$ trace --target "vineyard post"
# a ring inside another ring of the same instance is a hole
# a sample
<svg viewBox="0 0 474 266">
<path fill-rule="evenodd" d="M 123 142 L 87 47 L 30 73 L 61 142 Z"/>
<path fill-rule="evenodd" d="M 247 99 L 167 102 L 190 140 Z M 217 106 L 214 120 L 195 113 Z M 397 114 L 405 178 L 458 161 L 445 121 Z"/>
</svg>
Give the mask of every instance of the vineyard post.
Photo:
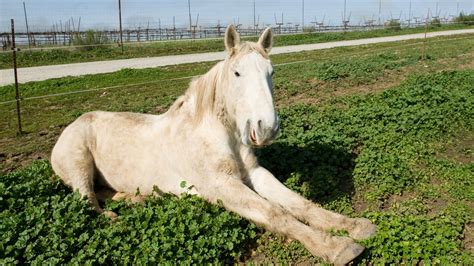
<svg viewBox="0 0 474 266">
<path fill-rule="evenodd" d="M 14 19 L 11 19 L 12 42 L 13 60 L 14 74 L 15 80 L 16 100 L 16 106 L 18 122 L 18 134 L 22 134 L 21 116 L 20 105 L 20 96 L 18 83 L 17 68 L 16 52 L 18 51 L 16 47 L 15 40 Z"/>
<path fill-rule="evenodd" d="M 122 52 L 122 53 L 124 52 L 123 43 L 123 37 L 122 24 L 121 7 L 121 0 L 118 0 L 119 14 L 119 21 L 120 37 L 120 44 Z"/>
<path fill-rule="evenodd" d="M 428 14 L 425 21 L 425 26 L 424 37 L 422 49 L 422 55 L 421 60 L 423 61 L 425 60 L 426 46 L 427 38 L 428 24 L 428 20 L 429 12 L 428 10 Z"/>
<path fill-rule="evenodd" d="M 28 44 L 29 48 L 31 48 L 31 44 L 30 37 L 29 27 L 27 18 L 27 14 L 25 2 L 23 2 L 24 13 L 26 25 L 27 34 Z"/>
<path fill-rule="evenodd" d="M 304 0 L 302 0 L 302 31 L 304 34 L 304 28 L 305 24 L 304 17 L 305 9 L 305 5 Z"/>
<path fill-rule="evenodd" d="M 257 29 L 255 11 L 256 11 L 255 0 L 253 0 L 253 23 L 254 27 L 255 35 L 257 35 Z"/>
</svg>

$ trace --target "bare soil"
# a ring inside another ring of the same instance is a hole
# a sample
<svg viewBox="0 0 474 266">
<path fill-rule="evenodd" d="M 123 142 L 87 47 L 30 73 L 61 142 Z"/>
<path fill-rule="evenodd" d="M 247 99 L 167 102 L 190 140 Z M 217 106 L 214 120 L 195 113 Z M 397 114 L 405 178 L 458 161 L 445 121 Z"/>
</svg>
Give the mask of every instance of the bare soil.
<svg viewBox="0 0 474 266">
<path fill-rule="evenodd" d="M 450 143 L 444 144 L 442 148 L 443 151 L 437 154 L 438 157 L 447 159 L 452 160 L 466 164 L 470 164 L 474 163 L 474 134 L 471 132 L 466 132 L 460 135 L 454 142 Z"/>
</svg>

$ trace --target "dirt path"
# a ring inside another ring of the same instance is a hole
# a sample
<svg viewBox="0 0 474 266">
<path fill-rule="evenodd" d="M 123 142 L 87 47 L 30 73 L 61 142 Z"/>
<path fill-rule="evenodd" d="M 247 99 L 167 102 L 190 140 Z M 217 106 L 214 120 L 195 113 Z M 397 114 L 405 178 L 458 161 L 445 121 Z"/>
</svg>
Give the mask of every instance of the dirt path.
<svg viewBox="0 0 474 266">
<path fill-rule="evenodd" d="M 89 74 L 110 73 L 126 68 L 138 69 L 180 64 L 222 60 L 225 56 L 226 52 L 213 52 L 207 53 L 165 56 L 148 58 L 139 58 L 116 60 L 69 64 L 36 67 L 22 68 L 18 69 L 19 82 L 23 83 L 31 81 L 37 81 L 68 76 L 77 76 Z M 414 34 L 384 37 L 362 39 L 356 40 L 331 42 L 314 44 L 295 45 L 273 48 L 272 54 L 279 54 L 332 48 L 346 46 L 351 46 L 408 40 L 424 38 L 424 32 L 418 34 Z M 466 29 L 464 30 L 457 30 L 433 32 L 427 34 L 428 38 L 443 36 L 462 34 L 474 33 L 474 29 Z M 14 83 L 13 69 L 8 69 L 4 70 L 0 70 L 0 86 L 8 85 Z"/>
</svg>

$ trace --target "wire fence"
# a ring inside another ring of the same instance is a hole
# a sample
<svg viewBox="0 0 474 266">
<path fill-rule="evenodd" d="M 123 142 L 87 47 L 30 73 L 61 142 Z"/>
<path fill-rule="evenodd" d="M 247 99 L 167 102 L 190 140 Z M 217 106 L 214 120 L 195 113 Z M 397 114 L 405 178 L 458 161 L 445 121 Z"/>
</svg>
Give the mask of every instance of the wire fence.
<svg viewBox="0 0 474 266">
<path fill-rule="evenodd" d="M 272 27 L 275 34 L 292 34 L 306 32 L 328 32 L 383 29 L 394 29 L 420 27 L 427 23 L 435 25 L 454 24 L 458 23 L 457 19 L 470 3 L 462 1 L 454 2 L 425 1 L 412 3 L 408 6 L 390 5 L 381 1 L 377 4 L 369 1 L 360 1 L 353 3 L 345 1 L 326 1 L 328 5 L 321 9 L 324 3 L 316 3 L 312 1 L 265 1 L 245 0 L 236 2 L 209 0 L 199 2 L 182 0 L 171 3 L 159 1 L 136 1 L 117 0 L 77 5 L 61 3 L 48 9 L 49 4 L 29 3 L 5 5 L 12 14 L 17 16 L 16 21 L 20 21 L 24 11 L 25 26 L 15 35 L 17 46 L 28 46 L 29 48 L 59 46 L 73 47 L 80 46 L 106 46 L 158 41 L 218 38 L 223 36 L 227 24 L 233 23 L 242 36 L 254 36 L 267 27 Z M 11 46 L 12 35 L 5 29 L 0 35 L 0 41 L 4 52 Z M 121 9 L 118 8 L 117 2 L 124 2 Z M 122 30 L 122 12 L 124 16 L 124 24 Z M 474 24 L 473 20 L 461 22 Z M 218 10 L 226 11 L 219 15 Z M 165 15 L 169 19 L 159 18 Z M 212 7 L 204 7 L 206 3 Z M 55 22 L 55 18 L 63 18 Z"/>
<path fill-rule="evenodd" d="M 54 24 L 49 31 L 39 31 L 29 30 L 28 19 L 25 1 L 23 5 L 26 27 L 26 31 L 20 32 L 14 30 L 14 19 L 11 19 L 11 32 L 0 33 L 0 39 L 4 53 L 13 52 L 16 95 L 15 100 L 0 101 L 0 105 L 7 105 L 11 103 L 16 103 L 18 117 L 19 133 L 23 132 L 21 128 L 20 107 L 22 101 L 29 100 L 35 100 L 61 96 L 76 95 L 96 91 L 101 91 L 131 87 L 161 82 L 171 82 L 190 79 L 197 76 L 190 76 L 168 79 L 162 79 L 132 84 L 118 85 L 99 88 L 91 88 L 33 96 L 21 98 L 17 81 L 16 56 L 19 45 L 23 50 L 46 49 L 68 49 L 117 45 L 121 45 L 123 53 L 124 42 L 129 45 L 138 43 L 171 40 L 180 40 L 218 38 L 224 34 L 225 26 L 218 21 L 216 25 L 198 25 L 199 14 L 193 25 L 191 14 L 190 0 L 188 0 L 189 22 L 189 27 L 176 27 L 174 16 L 172 28 L 162 27 L 160 20 L 157 27 L 152 27 L 148 22 L 146 27 L 139 26 L 134 29 L 129 27 L 122 28 L 122 17 L 121 0 L 118 0 L 119 30 L 114 29 L 102 30 L 81 30 L 81 17 L 77 20 L 72 17 L 63 24 Z M 324 17 L 319 23 L 316 17 L 306 26 L 304 22 L 304 0 L 302 0 L 301 24 L 290 22 L 284 22 L 284 14 L 281 12 L 281 20 L 274 14 L 274 24 L 260 23 L 259 17 L 256 21 L 255 1 L 253 1 L 254 21 L 248 27 L 241 24 L 238 17 L 233 23 L 242 36 L 252 36 L 257 35 L 266 27 L 271 26 L 275 34 L 279 35 L 288 34 L 296 34 L 312 32 L 363 31 L 379 29 L 399 30 L 403 28 L 409 28 L 424 27 L 425 38 L 422 42 L 421 55 L 423 59 L 426 54 L 426 35 L 429 25 L 433 27 L 439 27 L 444 24 L 460 24 L 469 25 L 474 24 L 470 19 L 474 19 L 474 15 L 464 16 L 462 12 L 459 17 L 451 16 L 441 17 L 437 6 L 434 15 L 429 8 L 425 17 L 412 16 L 410 3 L 410 14 L 407 20 L 401 20 L 401 15 L 397 18 L 390 16 L 390 20 L 382 21 L 379 8 L 379 20 L 370 19 L 356 24 L 351 24 L 351 13 L 346 17 L 346 1 L 344 1 L 344 12 L 341 17 L 341 23 L 337 25 L 324 22 Z M 346 59 L 356 56 L 362 56 L 380 52 L 376 49 L 366 52 L 341 55 L 340 57 Z M 294 64 L 299 64 L 311 61 L 310 59 L 277 64 L 276 67 Z M 419 41 L 406 46 L 419 45 Z M 332 56 L 331 59 L 337 59 L 339 56 Z M 30 49 L 23 49 L 27 44 Z"/>
<path fill-rule="evenodd" d="M 23 50 L 68 49 L 87 47 L 114 46 L 140 44 L 144 44 L 159 41 L 193 40 L 200 39 L 210 39 L 223 37 L 225 30 L 225 26 L 219 25 L 211 28 L 201 27 L 192 31 L 185 29 L 151 28 L 128 30 L 123 30 L 123 44 L 120 43 L 120 31 L 84 31 L 42 32 L 16 33 L 17 46 L 30 47 Z M 334 26 L 322 25 L 304 28 L 304 31 L 295 26 L 273 26 L 274 34 L 279 35 L 301 34 L 308 33 L 341 32 L 378 30 L 382 29 L 395 30 L 424 27 L 427 22 L 418 22 L 416 23 L 392 23 L 381 25 L 376 24 L 370 25 L 338 25 Z M 7 52 L 11 45 L 11 33 L 0 33 L 0 38 L 2 45 L 2 52 Z M 241 36 L 256 36 L 265 29 L 256 26 L 254 29 L 237 28 Z M 454 22 L 456 21 L 447 21 L 443 22 L 428 22 L 431 25 L 436 24 L 436 27 L 447 25 L 474 25 L 474 21 Z"/>
<path fill-rule="evenodd" d="M 158 41 L 161 42 L 170 42 L 194 40 L 209 40 L 222 38 L 223 33 L 222 32 L 218 34 L 212 33 L 216 36 L 209 34 L 204 37 L 201 36 L 195 39 L 189 38 L 181 38 L 185 35 L 181 35 L 180 38 L 160 38 L 160 40 L 149 38 L 142 38 L 141 42 L 139 37 L 133 41 L 127 40 L 122 44 L 119 43 L 118 38 L 111 43 L 107 37 L 105 43 L 83 44 L 76 44 L 72 41 L 68 42 L 70 44 L 59 46 L 54 44 L 40 43 L 35 43 L 32 48 L 25 47 L 26 33 L 15 33 L 15 38 L 23 36 L 23 45 L 19 45 L 23 51 L 42 51 L 67 49 L 65 50 L 104 47 L 130 46 L 151 44 Z M 274 30 L 274 35 L 293 35 L 317 33 L 332 32 L 368 31 L 380 29 L 393 30 L 399 30 L 409 28 L 422 28 L 428 26 L 433 30 L 442 26 L 459 26 L 474 25 L 474 21 L 467 20 L 462 22 L 458 22 L 450 21 L 435 25 L 424 23 L 418 23 L 409 25 L 402 25 L 401 27 L 397 25 L 391 25 L 355 26 L 326 26 L 318 28 L 307 29 L 305 32 L 300 32 L 283 29 L 282 31 Z M 11 33 L 0 33 L 0 37 L 4 37 L 3 44 L 3 49 L 0 53 L 11 53 Z M 70 40 L 77 38 L 86 38 L 88 32 L 79 32 L 75 33 L 68 33 Z M 261 28 L 256 29 L 258 33 L 254 34 L 253 32 L 238 30 L 241 36 L 257 36 L 265 29 Z M 136 32 L 135 34 L 147 36 L 147 34 Z M 107 31 L 93 34 L 108 34 Z M 112 36 L 113 34 L 117 35 L 118 33 L 110 33 Z"/>
<path fill-rule="evenodd" d="M 17 92 L 16 99 L 0 102 L 0 106 L 4 106 L 9 104 L 16 103 L 18 120 L 18 133 L 22 135 L 22 124 L 20 116 L 21 113 L 20 108 L 20 104 L 25 101 L 44 99 L 62 96 L 77 95 L 98 91 L 105 91 L 117 89 L 123 89 L 133 87 L 137 87 L 150 84 L 168 84 L 172 82 L 187 80 L 201 76 L 199 75 L 191 75 L 193 76 L 188 76 L 166 79 L 162 79 L 130 84 L 125 84 L 96 88 L 89 88 L 63 92 L 32 96 L 23 98 L 19 95 L 17 86 Z M 341 54 L 337 56 L 321 56 L 317 58 L 313 58 L 302 60 L 293 61 L 276 64 L 273 66 L 280 67 L 311 62 L 316 60 L 320 61 L 327 60 L 336 60 L 340 59 L 349 60 L 355 57 L 367 56 L 385 52 L 388 51 L 392 51 L 402 49 L 406 50 L 409 49 L 416 49 L 420 50 L 421 58 L 423 61 L 426 57 L 427 51 L 426 44 L 427 40 L 425 34 L 425 39 L 408 43 L 399 44 L 394 47 L 392 46 L 365 50 L 360 52 L 352 52 Z M 448 38 L 432 41 L 429 43 L 435 45 L 442 42 L 467 39 L 472 39 L 471 36 L 466 37 L 462 37 Z M 447 49 L 447 47 L 440 46 L 435 49 Z"/>
<path fill-rule="evenodd" d="M 343 54 L 334 56 L 334 55 L 327 57 L 323 56 L 313 59 L 301 60 L 275 64 L 274 67 L 278 67 L 311 62 L 317 60 L 325 60 L 350 59 L 355 57 L 368 56 L 389 51 L 394 51 L 394 49 L 399 49 L 403 48 L 412 49 L 422 49 L 422 45 L 427 41 L 423 40 L 418 40 L 411 43 L 398 44 L 394 47 L 387 47 L 371 49 L 359 52 L 347 52 Z M 199 77 L 201 75 L 193 75 L 189 76 L 165 79 L 160 79 L 144 82 L 130 84 L 126 84 L 95 88 L 81 89 L 67 92 L 55 93 L 21 98 L 18 100 L 23 101 L 33 100 L 63 96 L 86 93 L 90 92 L 111 90 L 130 87 L 134 87 L 151 84 L 166 84 L 169 82 L 184 80 L 190 80 L 193 78 Z M 471 35 L 466 37 L 456 37 L 430 41 L 430 45 L 435 45 L 440 43 L 461 40 L 472 39 Z M 6 105 L 17 102 L 17 99 L 0 102 L 0 105 Z M 434 49 L 446 49 L 446 47 L 440 47 Z"/>
</svg>

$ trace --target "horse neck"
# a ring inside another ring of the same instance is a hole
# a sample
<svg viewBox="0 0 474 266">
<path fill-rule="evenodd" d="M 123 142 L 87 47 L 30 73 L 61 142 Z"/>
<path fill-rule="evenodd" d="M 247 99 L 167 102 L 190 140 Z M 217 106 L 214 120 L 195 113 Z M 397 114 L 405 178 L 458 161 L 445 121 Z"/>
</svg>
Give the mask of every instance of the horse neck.
<svg viewBox="0 0 474 266">
<path fill-rule="evenodd" d="M 226 76 L 226 72 L 229 62 L 227 61 L 221 61 L 205 74 L 191 82 L 190 86 L 184 95 L 178 98 L 170 108 L 167 114 L 173 117 L 179 116 L 186 117 L 191 117 L 190 123 L 199 124 L 204 119 L 209 116 L 219 120 L 231 135 L 235 128 L 235 121 L 234 117 L 228 109 L 226 105 L 226 90 L 230 85 Z"/>
</svg>

